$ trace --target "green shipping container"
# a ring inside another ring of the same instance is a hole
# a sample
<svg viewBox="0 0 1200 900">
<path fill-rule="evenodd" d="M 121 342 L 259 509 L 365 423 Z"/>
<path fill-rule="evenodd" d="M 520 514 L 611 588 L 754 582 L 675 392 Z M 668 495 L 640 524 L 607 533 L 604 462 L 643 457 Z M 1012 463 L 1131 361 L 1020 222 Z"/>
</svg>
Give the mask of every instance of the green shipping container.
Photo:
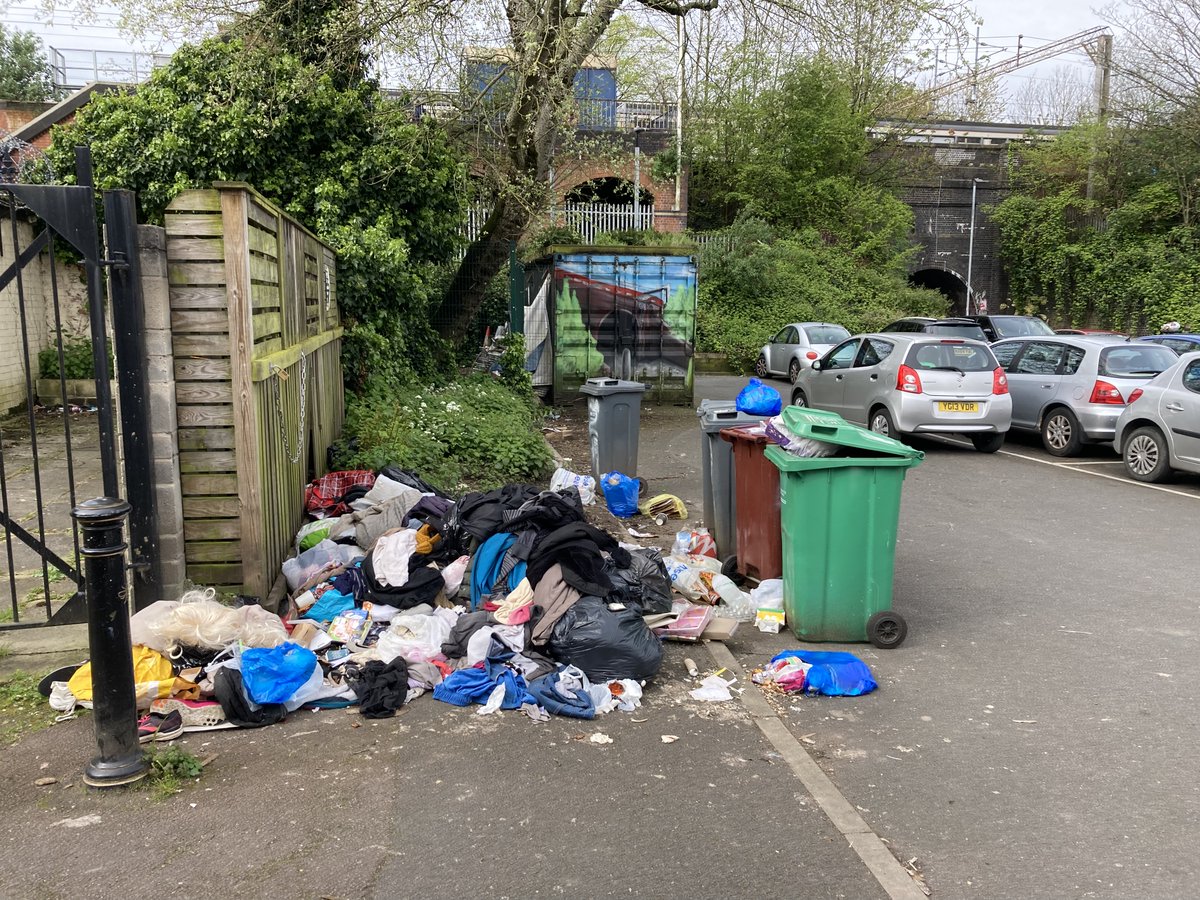
<svg viewBox="0 0 1200 900">
<path fill-rule="evenodd" d="M 791 629 L 799 639 L 812 642 L 870 642 L 884 649 L 900 645 L 908 630 L 902 617 L 891 611 L 895 552 L 902 485 L 908 469 L 920 463 L 924 454 L 903 444 L 850 423 L 833 413 L 790 407 L 783 412 L 785 425 L 799 436 L 841 445 L 854 455 L 804 458 L 774 446 L 766 448 L 766 457 L 779 469 L 785 611 Z"/>
</svg>

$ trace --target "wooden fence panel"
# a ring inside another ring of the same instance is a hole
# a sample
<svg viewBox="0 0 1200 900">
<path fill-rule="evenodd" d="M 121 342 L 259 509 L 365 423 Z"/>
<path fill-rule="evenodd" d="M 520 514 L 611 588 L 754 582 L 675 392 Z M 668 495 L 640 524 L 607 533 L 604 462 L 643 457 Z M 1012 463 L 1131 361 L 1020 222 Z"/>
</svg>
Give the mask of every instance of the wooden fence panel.
<svg viewBox="0 0 1200 900">
<path fill-rule="evenodd" d="M 336 260 L 333 251 L 245 184 L 217 183 L 214 190 L 184 192 L 168 207 L 165 223 L 167 234 L 187 576 L 196 583 L 268 598 L 302 519 L 304 487 L 311 478 L 324 474 L 327 450 L 340 434 L 344 416 L 340 351 L 342 331 L 336 293 Z"/>
</svg>

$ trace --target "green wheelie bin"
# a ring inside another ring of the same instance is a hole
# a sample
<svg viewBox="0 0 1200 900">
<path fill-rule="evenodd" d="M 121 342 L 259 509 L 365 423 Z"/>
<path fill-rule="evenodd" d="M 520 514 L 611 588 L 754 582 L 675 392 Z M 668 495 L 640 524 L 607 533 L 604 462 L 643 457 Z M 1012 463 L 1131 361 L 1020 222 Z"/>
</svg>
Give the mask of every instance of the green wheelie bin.
<svg viewBox="0 0 1200 900">
<path fill-rule="evenodd" d="M 801 457 L 776 446 L 766 447 L 765 456 L 779 469 L 785 612 L 795 636 L 809 642 L 870 642 L 879 648 L 894 648 L 902 643 L 908 631 L 904 618 L 892 611 L 893 573 L 902 484 L 908 470 L 920 463 L 925 454 L 902 443 L 848 422 L 833 413 L 790 406 L 783 411 L 784 424 L 798 437 L 836 444 L 840 448 L 834 456 Z"/>
</svg>

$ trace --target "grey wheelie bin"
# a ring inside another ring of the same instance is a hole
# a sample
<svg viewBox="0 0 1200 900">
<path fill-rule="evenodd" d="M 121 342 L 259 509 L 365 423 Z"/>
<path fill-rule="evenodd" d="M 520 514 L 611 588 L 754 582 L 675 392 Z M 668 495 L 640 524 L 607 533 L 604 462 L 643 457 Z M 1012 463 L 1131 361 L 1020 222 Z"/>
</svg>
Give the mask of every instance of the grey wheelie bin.
<svg viewBox="0 0 1200 900">
<path fill-rule="evenodd" d="M 703 520 L 716 542 L 719 559 L 737 556 L 735 474 L 732 445 L 720 437 L 721 429 L 760 422 L 766 417 L 737 411 L 735 400 L 714 400 L 704 399 L 696 410 L 701 426 L 701 476 L 703 492 Z"/>
<path fill-rule="evenodd" d="M 643 383 L 607 378 L 590 378 L 581 386 L 580 392 L 588 396 L 588 426 L 592 474 L 599 481 L 604 474 L 615 470 L 632 478 L 637 475 L 640 405 L 646 387 Z"/>
</svg>

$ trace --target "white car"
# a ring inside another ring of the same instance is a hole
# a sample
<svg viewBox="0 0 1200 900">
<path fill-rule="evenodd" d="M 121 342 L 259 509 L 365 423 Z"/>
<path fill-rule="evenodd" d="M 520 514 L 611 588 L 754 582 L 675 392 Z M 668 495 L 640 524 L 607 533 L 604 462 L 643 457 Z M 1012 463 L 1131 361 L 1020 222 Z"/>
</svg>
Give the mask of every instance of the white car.
<svg viewBox="0 0 1200 900">
<path fill-rule="evenodd" d="M 850 337 L 849 331 L 840 325 L 814 322 L 803 322 L 786 325 L 762 348 L 755 366 L 755 373 L 760 379 L 771 376 L 786 377 L 794 384 L 802 370 L 811 367 L 811 363 L 822 356 L 836 345 Z"/>
</svg>

